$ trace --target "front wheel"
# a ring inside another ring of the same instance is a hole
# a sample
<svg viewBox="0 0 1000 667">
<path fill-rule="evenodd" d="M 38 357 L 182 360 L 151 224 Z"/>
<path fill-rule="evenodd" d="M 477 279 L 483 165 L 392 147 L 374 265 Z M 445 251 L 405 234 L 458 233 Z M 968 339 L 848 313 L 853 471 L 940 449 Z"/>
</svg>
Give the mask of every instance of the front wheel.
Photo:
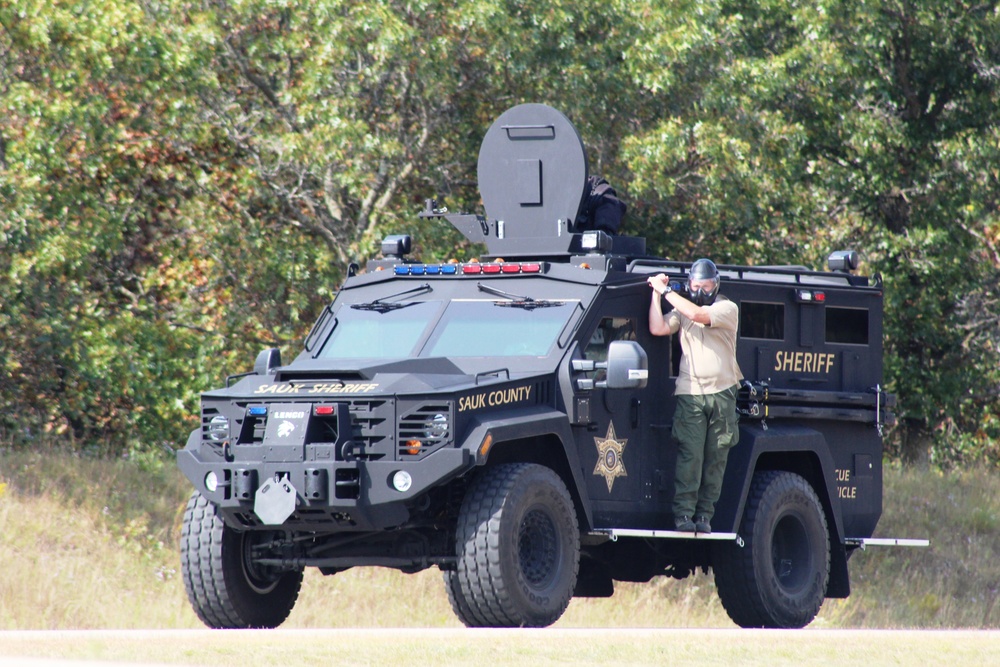
<svg viewBox="0 0 1000 667">
<path fill-rule="evenodd" d="M 278 626 L 286 619 L 297 599 L 303 576 L 302 570 L 280 571 L 261 565 L 255 558 L 254 546 L 269 538 L 269 534 L 252 531 L 236 531 L 226 525 L 218 514 L 216 506 L 195 491 L 189 499 L 184 515 L 181 543 L 181 568 L 186 590 L 194 611 L 207 626 L 220 629 L 271 628 Z"/>
<path fill-rule="evenodd" d="M 457 567 L 444 573 L 445 584 L 454 612 L 468 627 L 545 627 L 555 622 L 563 614 L 573 594 L 579 567 L 579 530 L 574 507 L 565 484 L 551 469 L 535 464 L 508 464 L 486 471 L 468 490 L 461 509 L 456 531 Z"/>
<path fill-rule="evenodd" d="M 802 628 L 814 619 L 825 599 L 830 569 L 830 546 L 826 517 L 818 497 L 809 483 L 799 475 L 783 471 L 765 471 L 754 474 L 741 528 L 744 544 L 742 548 L 734 543 L 716 545 L 713 558 L 715 580 L 722 604 L 733 621 L 743 628 Z"/>
</svg>

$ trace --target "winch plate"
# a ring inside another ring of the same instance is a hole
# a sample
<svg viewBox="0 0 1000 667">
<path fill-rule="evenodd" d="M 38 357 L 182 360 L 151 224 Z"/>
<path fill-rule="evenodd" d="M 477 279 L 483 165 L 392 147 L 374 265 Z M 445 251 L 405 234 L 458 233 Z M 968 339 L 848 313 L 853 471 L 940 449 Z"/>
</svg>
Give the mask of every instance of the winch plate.
<svg viewBox="0 0 1000 667">
<path fill-rule="evenodd" d="M 265 525 L 279 525 L 285 522 L 296 509 L 296 489 L 286 477 L 279 480 L 271 479 L 260 486 L 255 495 L 254 512 Z"/>
</svg>

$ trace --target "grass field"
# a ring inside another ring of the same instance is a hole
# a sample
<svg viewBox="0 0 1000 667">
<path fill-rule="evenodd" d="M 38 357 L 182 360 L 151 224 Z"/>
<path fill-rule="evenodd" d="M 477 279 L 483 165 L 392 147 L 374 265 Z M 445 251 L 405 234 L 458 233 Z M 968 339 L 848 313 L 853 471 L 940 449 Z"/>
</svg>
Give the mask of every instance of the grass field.
<svg viewBox="0 0 1000 667">
<path fill-rule="evenodd" d="M 178 572 L 177 537 L 188 486 L 169 462 L 106 461 L 55 451 L 16 452 L 0 449 L 0 620 L 0 630 L 157 629 L 194 629 L 202 627 L 189 607 Z M 886 471 L 885 509 L 877 536 L 930 537 L 933 546 L 925 549 L 873 547 L 851 559 L 852 596 L 844 600 L 828 600 L 809 630 L 857 628 L 912 629 L 1000 629 L 1000 488 L 997 473 L 977 470 L 947 473 L 890 469 Z M 299 602 L 283 629 L 373 628 L 458 628 L 436 569 L 409 576 L 388 570 L 365 568 L 327 577 L 309 569 Z M 647 584 L 619 584 L 612 599 L 575 599 L 555 628 L 734 628 L 717 599 L 711 574 L 679 581 L 660 577 Z"/>
</svg>

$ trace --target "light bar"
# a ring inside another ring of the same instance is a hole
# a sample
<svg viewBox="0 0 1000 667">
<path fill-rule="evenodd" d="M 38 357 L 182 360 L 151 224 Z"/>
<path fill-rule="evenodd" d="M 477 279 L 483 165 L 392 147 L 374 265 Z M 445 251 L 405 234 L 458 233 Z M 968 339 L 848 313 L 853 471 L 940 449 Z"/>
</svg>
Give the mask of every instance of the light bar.
<svg viewBox="0 0 1000 667">
<path fill-rule="evenodd" d="M 542 272 L 542 264 L 538 262 L 521 263 L 517 262 L 495 262 L 485 263 L 471 262 L 464 264 L 401 264 L 393 267 L 394 274 L 399 276 L 446 275 L 478 275 L 482 274 L 493 275 L 511 275 Z"/>
</svg>

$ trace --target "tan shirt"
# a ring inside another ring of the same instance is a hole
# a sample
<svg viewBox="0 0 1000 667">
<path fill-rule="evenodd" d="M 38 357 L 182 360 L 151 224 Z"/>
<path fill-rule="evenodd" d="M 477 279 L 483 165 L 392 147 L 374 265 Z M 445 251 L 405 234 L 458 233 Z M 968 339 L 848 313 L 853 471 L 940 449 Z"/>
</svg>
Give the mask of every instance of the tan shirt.
<svg viewBox="0 0 1000 667">
<path fill-rule="evenodd" d="M 712 305 L 707 307 L 710 312 L 711 325 L 707 326 L 692 321 L 676 310 L 672 310 L 664 316 L 671 333 L 679 332 L 682 351 L 679 374 L 676 382 L 675 395 L 702 395 L 718 393 L 738 383 L 743 377 L 736 359 L 736 344 L 739 310 L 736 304 L 720 295 Z"/>
</svg>

